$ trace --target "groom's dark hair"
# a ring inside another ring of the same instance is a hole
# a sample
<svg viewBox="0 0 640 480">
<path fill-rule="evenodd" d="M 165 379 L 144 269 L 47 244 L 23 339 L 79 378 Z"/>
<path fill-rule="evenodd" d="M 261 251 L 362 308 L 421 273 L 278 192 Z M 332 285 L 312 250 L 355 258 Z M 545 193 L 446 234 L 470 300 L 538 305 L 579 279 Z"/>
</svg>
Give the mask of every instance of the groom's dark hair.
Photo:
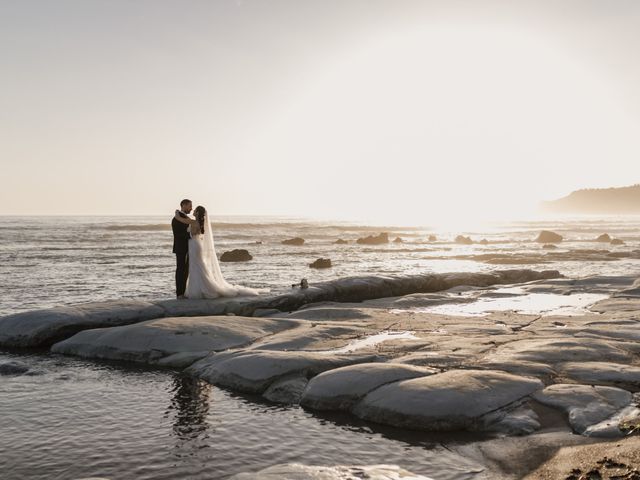
<svg viewBox="0 0 640 480">
<path fill-rule="evenodd" d="M 180 202 L 180 206 L 182 207 L 186 204 L 188 203 L 192 203 L 192 201 L 188 199 L 184 199 Z"/>
</svg>

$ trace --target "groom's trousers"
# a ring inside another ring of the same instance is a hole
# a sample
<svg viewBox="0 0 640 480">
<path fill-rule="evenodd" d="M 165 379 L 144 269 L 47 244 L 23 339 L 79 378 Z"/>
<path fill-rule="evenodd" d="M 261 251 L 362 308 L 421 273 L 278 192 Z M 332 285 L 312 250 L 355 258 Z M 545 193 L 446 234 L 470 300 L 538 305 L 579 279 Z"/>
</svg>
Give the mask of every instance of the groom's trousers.
<svg viewBox="0 0 640 480">
<path fill-rule="evenodd" d="M 177 260 L 175 277 L 176 285 L 176 295 L 180 296 L 184 295 L 186 289 L 186 285 L 188 276 L 188 252 L 177 252 L 176 255 L 176 262 Z"/>
</svg>

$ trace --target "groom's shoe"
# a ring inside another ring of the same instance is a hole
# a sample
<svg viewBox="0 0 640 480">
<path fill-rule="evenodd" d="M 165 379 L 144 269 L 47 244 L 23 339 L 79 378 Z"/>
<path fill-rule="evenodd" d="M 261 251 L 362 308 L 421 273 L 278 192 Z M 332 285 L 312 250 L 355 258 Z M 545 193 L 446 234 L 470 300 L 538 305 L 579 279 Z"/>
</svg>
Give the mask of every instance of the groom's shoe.
<svg viewBox="0 0 640 480">
<path fill-rule="evenodd" d="M 181 295 L 177 296 L 178 301 L 179 300 L 183 300 L 187 298 L 183 295 Z"/>
</svg>

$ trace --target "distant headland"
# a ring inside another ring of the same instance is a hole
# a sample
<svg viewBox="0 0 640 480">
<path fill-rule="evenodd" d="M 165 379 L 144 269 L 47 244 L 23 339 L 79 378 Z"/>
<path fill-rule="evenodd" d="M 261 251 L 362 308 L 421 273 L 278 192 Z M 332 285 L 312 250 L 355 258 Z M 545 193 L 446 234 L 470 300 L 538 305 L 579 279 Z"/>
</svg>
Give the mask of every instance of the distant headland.
<svg viewBox="0 0 640 480">
<path fill-rule="evenodd" d="M 541 209 L 546 212 L 561 213 L 611 214 L 640 214 L 640 184 L 636 184 L 631 186 L 614 188 L 590 189 L 583 189 L 575 191 L 564 197 L 553 201 L 546 201 L 541 203 Z"/>
</svg>

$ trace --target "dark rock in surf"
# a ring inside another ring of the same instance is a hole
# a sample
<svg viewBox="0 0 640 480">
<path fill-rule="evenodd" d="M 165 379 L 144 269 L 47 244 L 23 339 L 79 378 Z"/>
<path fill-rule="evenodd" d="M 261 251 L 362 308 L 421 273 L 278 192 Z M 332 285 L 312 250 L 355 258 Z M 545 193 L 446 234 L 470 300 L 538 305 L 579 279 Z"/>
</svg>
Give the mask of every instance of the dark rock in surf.
<svg viewBox="0 0 640 480">
<path fill-rule="evenodd" d="M 221 255 L 220 260 L 222 262 L 238 262 L 249 261 L 253 259 L 252 255 L 248 251 L 244 249 L 233 249 L 235 250 L 225 252 Z"/>
<path fill-rule="evenodd" d="M 455 243 L 460 244 L 466 245 L 470 245 L 473 244 L 473 240 L 468 236 L 458 235 L 455 239 Z"/>
<path fill-rule="evenodd" d="M 324 268 L 330 268 L 332 267 L 332 263 L 330 259 L 328 258 L 319 258 L 309 265 L 310 268 L 319 268 L 317 269 Z"/>
<path fill-rule="evenodd" d="M 610 236 L 606 233 L 604 233 L 596 238 L 596 241 L 599 242 L 604 242 L 608 243 L 612 240 Z"/>
<path fill-rule="evenodd" d="M 389 243 L 388 233 L 384 232 L 376 236 L 372 235 L 362 238 L 358 238 L 357 241 L 358 244 L 362 244 L 375 245 Z"/>
<path fill-rule="evenodd" d="M 539 243 L 559 243 L 563 241 L 563 237 L 555 232 L 543 230 L 539 235 L 535 241 Z"/>
<path fill-rule="evenodd" d="M 305 240 L 304 239 L 299 237 L 295 237 L 295 238 L 283 240 L 281 243 L 285 245 L 289 245 L 300 246 L 304 244 Z"/>
</svg>

